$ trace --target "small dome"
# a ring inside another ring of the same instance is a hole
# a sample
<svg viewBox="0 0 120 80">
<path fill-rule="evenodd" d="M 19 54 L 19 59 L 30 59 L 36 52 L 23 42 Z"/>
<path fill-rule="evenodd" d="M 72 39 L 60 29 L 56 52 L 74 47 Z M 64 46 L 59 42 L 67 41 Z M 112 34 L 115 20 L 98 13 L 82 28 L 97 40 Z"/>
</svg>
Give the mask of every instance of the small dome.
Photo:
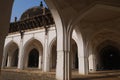
<svg viewBox="0 0 120 80">
<path fill-rule="evenodd" d="M 33 7 L 25 11 L 21 16 L 20 20 L 28 19 L 29 18 L 39 15 L 43 15 L 43 7 L 39 6 L 35 6 L 37 7 Z M 46 13 L 50 12 L 48 8 L 45 8 L 45 13 Z"/>
</svg>

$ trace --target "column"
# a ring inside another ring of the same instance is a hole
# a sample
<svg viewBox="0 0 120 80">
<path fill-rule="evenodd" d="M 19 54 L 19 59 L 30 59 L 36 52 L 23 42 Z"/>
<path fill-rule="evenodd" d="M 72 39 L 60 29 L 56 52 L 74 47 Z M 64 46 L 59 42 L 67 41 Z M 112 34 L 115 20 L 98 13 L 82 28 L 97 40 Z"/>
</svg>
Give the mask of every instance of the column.
<svg viewBox="0 0 120 80">
<path fill-rule="evenodd" d="M 79 74 L 86 75 L 88 74 L 88 58 L 85 56 L 80 56 L 79 59 Z"/>
<path fill-rule="evenodd" d="M 39 55 L 39 67 L 37 68 L 42 69 L 42 57 L 43 56 Z"/>
<path fill-rule="evenodd" d="M 24 57 L 23 46 L 23 39 L 21 39 L 20 42 L 20 46 L 18 59 L 18 69 L 23 69 L 23 67 L 24 59 L 23 61 Z"/>
<path fill-rule="evenodd" d="M 45 39 L 44 46 L 43 51 L 44 49 L 43 60 L 44 58 L 43 67 L 43 71 L 46 72 L 50 71 L 50 54 L 49 56 L 50 52 L 48 52 L 48 35 L 45 35 Z"/>
<path fill-rule="evenodd" d="M 71 68 L 74 69 L 74 64 L 73 53 L 71 49 L 71 51 Z"/>
<path fill-rule="evenodd" d="M 4 68 L 6 65 L 7 58 L 8 58 L 6 53 L 4 49 L 2 61 L 2 65 L 1 68 Z"/>
<path fill-rule="evenodd" d="M 7 67 L 11 67 L 11 61 L 12 59 L 10 55 L 8 56 Z"/>
<path fill-rule="evenodd" d="M 66 51 L 62 50 L 61 51 L 57 51 L 57 64 L 56 75 L 56 79 L 59 80 L 70 80 L 71 78 L 71 67 L 70 60 L 71 56 L 70 55 L 70 51 Z"/>
<path fill-rule="evenodd" d="M 89 56 L 89 71 L 92 72 L 96 71 L 95 58 L 96 57 L 92 54 L 90 55 Z"/>
</svg>

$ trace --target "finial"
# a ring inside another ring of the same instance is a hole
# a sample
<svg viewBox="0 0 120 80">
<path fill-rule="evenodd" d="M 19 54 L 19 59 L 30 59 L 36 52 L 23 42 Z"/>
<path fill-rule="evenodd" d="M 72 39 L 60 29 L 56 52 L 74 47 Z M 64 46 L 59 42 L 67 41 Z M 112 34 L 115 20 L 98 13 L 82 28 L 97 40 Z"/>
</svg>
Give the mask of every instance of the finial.
<svg viewBox="0 0 120 80">
<path fill-rule="evenodd" d="M 14 18 L 15 22 L 17 22 L 17 17 Z"/>
<path fill-rule="evenodd" d="M 40 7 L 43 7 L 43 2 L 41 0 L 40 5 Z"/>
</svg>

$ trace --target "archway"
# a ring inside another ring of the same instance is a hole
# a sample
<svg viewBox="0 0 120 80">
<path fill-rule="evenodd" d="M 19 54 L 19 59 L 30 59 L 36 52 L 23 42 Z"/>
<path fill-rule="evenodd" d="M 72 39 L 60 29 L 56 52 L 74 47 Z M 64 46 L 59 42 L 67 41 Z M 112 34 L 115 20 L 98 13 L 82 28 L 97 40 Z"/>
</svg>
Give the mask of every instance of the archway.
<svg viewBox="0 0 120 80">
<path fill-rule="evenodd" d="M 23 62 L 24 66 L 23 64 L 24 68 L 31 68 L 29 67 L 33 68 L 37 68 L 42 69 L 43 63 L 43 46 L 41 42 L 36 39 L 29 39 L 31 40 L 27 41 L 24 47 L 24 64 Z"/>
<path fill-rule="evenodd" d="M 120 50 L 118 48 L 111 45 L 107 45 L 101 49 L 99 53 L 99 57 L 100 61 L 99 65 L 97 65 L 97 69 L 100 70 L 113 70 L 120 69 L 120 63 L 119 65 L 120 57 Z"/>
<path fill-rule="evenodd" d="M 34 49 L 31 50 L 29 54 L 28 63 L 28 67 L 38 67 L 39 58 L 39 54 L 38 50 L 34 48 Z"/>
<path fill-rule="evenodd" d="M 12 57 L 12 65 L 13 67 L 17 67 L 18 63 L 18 51 L 20 50 L 16 49 L 13 54 Z"/>
<path fill-rule="evenodd" d="M 72 38 L 71 49 L 71 55 L 72 53 L 71 58 L 72 69 L 74 70 L 78 70 L 79 63 L 78 58 L 78 48 L 76 43 Z"/>
<path fill-rule="evenodd" d="M 11 42 L 7 44 L 4 51 L 4 55 L 2 67 L 4 68 L 5 66 L 10 67 L 17 67 L 18 63 L 18 58 L 19 50 L 18 46 L 15 42 Z"/>
<path fill-rule="evenodd" d="M 51 52 L 50 55 L 50 67 L 51 71 L 52 71 L 56 70 L 56 66 L 57 58 L 57 44 L 55 39 L 51 44 L 50 49 L 51 47 L 50 52 Z"/>
<path fill-rule="evenodd" d="M 78 56 L 78 48 L 76 43 L 74 39 L 72 39 L 71 45 L 72 43 L 71 48 L 71 65 L 73 70 L 78 70 L 79 65 Z M 51 70 L 55 70 L 56 66 L 57 58 L 57 45 L 56 47 L 57 44 L 55 39 L 54 41 L 52 41 L 50 48 L 50 66 Z"/>
</svg>

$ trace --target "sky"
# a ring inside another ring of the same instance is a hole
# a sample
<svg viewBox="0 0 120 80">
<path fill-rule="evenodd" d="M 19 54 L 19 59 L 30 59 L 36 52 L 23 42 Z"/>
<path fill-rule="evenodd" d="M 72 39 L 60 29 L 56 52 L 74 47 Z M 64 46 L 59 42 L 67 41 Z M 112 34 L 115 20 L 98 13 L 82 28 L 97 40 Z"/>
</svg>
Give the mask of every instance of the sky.
<svg viewBox="0 0 120 80">
<path fill-rule="evenodd" d="M 23 11 L 24 12 L 28 9 L 35 6 L 39 6 L 41 1 L 43 1 L 43 5 L 45 5 L 46 7 L 46 5 L 44 1 L 45 0 L 14 0 L 14 3 L 12 9 L 11 20 L 9 21 L 14 22 L 14 17 L 17 17 L 17 20 L 19 20 L 21 15 L 22 15 Z"/>
</svg>

